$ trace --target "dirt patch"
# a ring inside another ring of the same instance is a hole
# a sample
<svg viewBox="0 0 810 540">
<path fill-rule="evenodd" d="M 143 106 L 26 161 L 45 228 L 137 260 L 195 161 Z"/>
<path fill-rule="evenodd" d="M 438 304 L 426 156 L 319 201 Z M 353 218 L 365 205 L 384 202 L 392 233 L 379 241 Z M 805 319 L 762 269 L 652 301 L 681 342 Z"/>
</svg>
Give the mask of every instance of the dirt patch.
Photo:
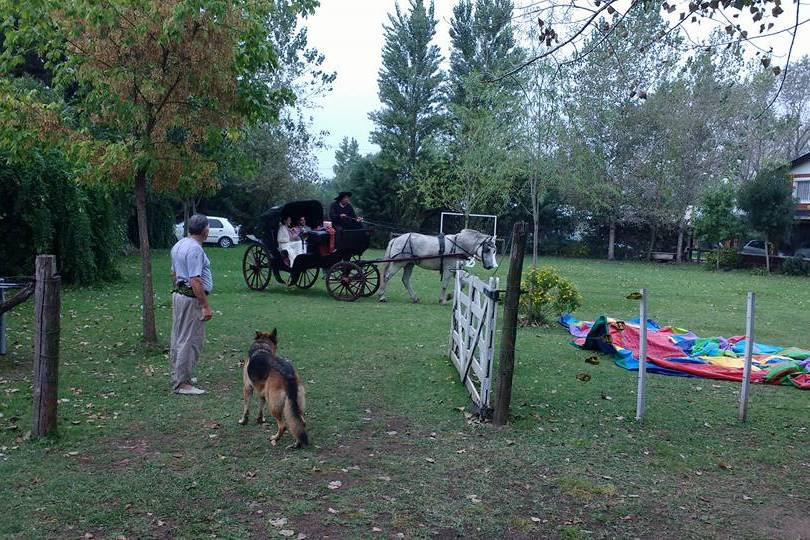
<svg viewBox="0 0 810 540">
<path fill-rule="evenodd" d="M 803 504 L 791 504 L 784 507 L 770 507 L 756 513 L 757 520 L 752 528 L 764 537 L 769 538 L 791 540 L 810 540 L 810 516 L 804 510 L 808 507 Z"/>
</svg>

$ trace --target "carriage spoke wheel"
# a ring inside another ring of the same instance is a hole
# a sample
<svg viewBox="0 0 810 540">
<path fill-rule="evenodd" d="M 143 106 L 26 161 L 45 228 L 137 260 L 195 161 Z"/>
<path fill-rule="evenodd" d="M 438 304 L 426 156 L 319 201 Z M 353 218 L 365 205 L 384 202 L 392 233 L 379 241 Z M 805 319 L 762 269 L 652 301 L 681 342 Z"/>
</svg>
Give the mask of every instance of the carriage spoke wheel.
<svg viewBox="0 0 810 540">
<path fill-rule="evenodd" d="M 338 300 L 345 301 L 353 301 L 362 296 L 365 280 L 365 275 L 362 269 L 356 264 L 346 261 L 342 261 L 337 263 L 328 269 L 326 276 L 326 284 L 327 290 L 332 297 Z"/>
<path fill-rule="evenodd" d="M 372 263 L 364 263 L 359 265 L 364 275 L 364 281 L 361 296 L 365 297 L 369 297 L 376 293 L 380 285 L 380 272 L 376 265 Z"/>
<path fill-rule="evenodd" d="M 254 244 L 249 247 L 244 253 L 242 266 L 244 279 L 248 287 L 252 290 L 264 290 L 269 283 L 271 276 L 270 260 L 268 254 L 262 245 Z"/>
<path fill-rule="evenodd" d="M 311 288 L 316 282 L 318 278 L 319 274 L 319 268 L 315 267 L 306 270 L 300 273 L 297 284 L 296 285 L 298 288 L 305 289 Z"/>
</svg>

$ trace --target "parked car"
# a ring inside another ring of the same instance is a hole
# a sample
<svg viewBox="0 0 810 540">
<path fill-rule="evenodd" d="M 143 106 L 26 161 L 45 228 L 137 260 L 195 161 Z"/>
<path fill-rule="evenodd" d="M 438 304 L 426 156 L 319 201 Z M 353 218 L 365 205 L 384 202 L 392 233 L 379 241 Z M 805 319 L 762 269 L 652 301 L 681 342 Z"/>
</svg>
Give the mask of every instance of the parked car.
<svg viewBox="0 0 810 540">
<path fill-rule="evenodd" d="M 810 247 L 806 247 L 798 249 L 794 252 L 794 257 L 800 257 L 807 260 L 810 260 Z"/>
<path fill-rule="evenodd" d="M 765 242 L 762 240 L 750 240 L 740 249 L 740 253 L 744 255 L 752 255 L 765 257 L 766 254 L 765 249 Z M 771 251 L 770 255 L 783 256 L 785 254 L 781 251 L 775 252 Z"/>
<path fill-rule="evenodd" d="M 239 226 L 234 226 L 227 218 L 210 216 L 208 217 L 209 227 L 209 235 L 205 243 L 212 243 L 217 244 L 221 247 L 228 248 L 239 243 Z M 175 235 L 178 240 L 183 237 L 184 227 L 184 223 L 180 222 L 175 225 Z"/>
</svg>

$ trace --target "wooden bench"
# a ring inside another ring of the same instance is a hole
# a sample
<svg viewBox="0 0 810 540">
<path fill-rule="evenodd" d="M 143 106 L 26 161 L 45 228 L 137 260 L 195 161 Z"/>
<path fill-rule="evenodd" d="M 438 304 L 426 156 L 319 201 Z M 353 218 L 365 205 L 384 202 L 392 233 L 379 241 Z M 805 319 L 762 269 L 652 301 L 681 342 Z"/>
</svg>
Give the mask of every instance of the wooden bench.
<svg viewBox="0 0 810 540">
<path fill-rule="evenodd" d="M 652 260 L 659 262 L 670 262 L 675 260 L 675 253 L 667 252 L 652 252 Z"/>
</svg>

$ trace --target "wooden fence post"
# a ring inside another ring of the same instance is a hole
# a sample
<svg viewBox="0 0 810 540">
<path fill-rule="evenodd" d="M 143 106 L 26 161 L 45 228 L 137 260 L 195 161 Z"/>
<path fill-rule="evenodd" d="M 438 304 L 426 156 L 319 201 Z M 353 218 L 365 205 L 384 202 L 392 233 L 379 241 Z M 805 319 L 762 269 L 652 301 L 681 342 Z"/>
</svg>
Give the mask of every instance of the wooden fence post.
<svg viewBox="0 0 810 540">
<path fill-rule="evenodd" d="M 33 385 L 33 419 L 32 436 L 36 437 L 49 435 L 57 430 L 57 401 L 59 346 L 60 342 L 60 279 L 56 272 L 55 256 L 51 255 L 38 255 L 36 260 L 34 362 Z"/>
<path fill-rule="evenodd" d="M 503 311 L 503 320 L 499 361 L 498 386 L 493 421 L 496 426 L 503 426 L 507 420 L 511 396 L 518 315 L 519 302 L 522 272 L 525 250 L 526 239 L 525 222 L 516 222 L 513 227 L 510 263 L 507 279 L 507 285 Z"/>
</svg>

